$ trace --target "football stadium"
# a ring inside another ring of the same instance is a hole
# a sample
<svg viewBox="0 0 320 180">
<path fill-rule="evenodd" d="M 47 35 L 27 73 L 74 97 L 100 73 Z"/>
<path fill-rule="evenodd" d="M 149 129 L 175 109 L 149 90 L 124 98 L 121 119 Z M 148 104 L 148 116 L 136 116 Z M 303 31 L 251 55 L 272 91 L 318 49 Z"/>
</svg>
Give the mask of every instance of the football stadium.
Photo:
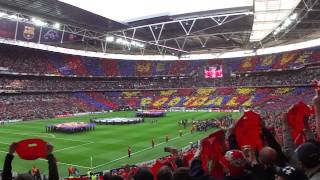
<svg viewBox="0 0 320 180">
<path fill-rule="evenodd" d="M 320 180 L 320 0 L 204 0 L 192 1 L 172 0 L 168 1 L 126 0 L 111 1 L 47 0 L 0 0 L 0 164 L 0 180 L 60 180 L 272 180 Z"/>
</svg>

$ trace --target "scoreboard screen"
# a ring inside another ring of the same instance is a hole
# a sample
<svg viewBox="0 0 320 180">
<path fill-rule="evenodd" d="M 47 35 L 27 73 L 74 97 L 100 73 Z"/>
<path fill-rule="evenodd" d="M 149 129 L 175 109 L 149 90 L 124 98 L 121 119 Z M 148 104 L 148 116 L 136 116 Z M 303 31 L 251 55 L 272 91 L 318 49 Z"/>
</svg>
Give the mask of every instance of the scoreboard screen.
<svg viewBox="0 0 320 180">
<path fill-rule="evenodd" d="M 215 65 L 217 66 L 212 66 L 205 68 L 204 73 L 205 78 L 222 78 L 223 76 L 223 74 L 222 65 Z"/>
</svg>

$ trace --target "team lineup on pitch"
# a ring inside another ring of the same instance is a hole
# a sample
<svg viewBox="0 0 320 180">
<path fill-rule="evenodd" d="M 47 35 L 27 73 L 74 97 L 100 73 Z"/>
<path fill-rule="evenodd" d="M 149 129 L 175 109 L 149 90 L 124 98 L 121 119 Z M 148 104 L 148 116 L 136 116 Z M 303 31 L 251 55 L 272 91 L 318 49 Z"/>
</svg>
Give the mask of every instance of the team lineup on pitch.
<svg viewBox="0 0 320 180">
<path fill-rule="evenodd" d="M 46 133 L 44 127 L 49 124 L 78 121 L 83 121 L 88 122 L 91 117 L 133 117 L 135 112 L 114 112 L 112 113 L 95 114 L 76 117 L 61 118 L 49 120 L 30 121 L 10 124 L 1 126 L 0 139 L 0 159 L 3 160 L 8 148 L 9 143 L 28 138 L 36 137 L 41 138 L 55 146 L 54 152 L 57 158 L 61 175 L 66 175 L 68 166 L 73 166 L 79 169 L 80 173 L 84 173 L 90 168 L 96 171 L 101 171 L 119 167 L 126 164 L 135 164 L 159 158 L 169 154 L 164 152 L 164 147 L 183 148 L 211 133 L 215 129 L 211 129 L 206 132 L 198 132 L 190 134 L 188 128 L 184 129 L 183 127 L 178 125 L 178 121 L 185 119 L 205 120 L 225 115 L 225 113 L 195 112 L 185 112 L 181 113 L 177 112 L 167 113 L 166 117 L 157 118 L 156 124 L 151 118 L 146 118 L 145 123 L 122 125 L 97 125 L 95 131 L 81 132 L 73 134 L 57 133 Z M 21 160 L 18 158 L 14 159 L 13 167 L 19 172 L 27 171 L 34 165 L 38 166 L 42 172 L 47 173 L 46 161 L 40 159 L 33 162 Z M 127 146 L 131 146 L 132 150 L 131 158 L 128 158 L 127 151 Z M 155 145 L 153 149 L 151 146 L 151 140 L 155 139 Z M 183 137 L 179 136 L 179 130 L 183 130 Z M 167 143 L 165 137 L 169 134 L 169 140 Z"/>
</svg>

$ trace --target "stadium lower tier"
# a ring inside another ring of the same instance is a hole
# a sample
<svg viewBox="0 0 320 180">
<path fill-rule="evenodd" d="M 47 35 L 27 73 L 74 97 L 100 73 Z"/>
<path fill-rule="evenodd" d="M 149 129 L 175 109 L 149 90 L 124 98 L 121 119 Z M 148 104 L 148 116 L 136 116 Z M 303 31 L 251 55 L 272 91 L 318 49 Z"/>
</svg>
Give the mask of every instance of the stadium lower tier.
<svg viewBox="0 0 320 180">
<path fill-rule="evenodd" d="M 97 92 L 54 93 L 38 94 L 6 94 L 0 96 L 0 120 L 17 119 L 32 119 L 51 118 L 65 116 L 78 113 L 114 110 L 121 110 L 121 107 L 129 107 L 132 109 L 144 108 L 149 109 L 168 109 L 172 107 L 199 108 L 221 109 L 223 110 L 247 108 L 256 108 L 267 111 L 276 111 L 284 108 L 288 108 L 291 104 L 301 101 L 308 103 L 310 102 L 315 93 L 313 87 L 280 87 L 274 88 L 270 87 L 260 88 L 230 88 L 198 88 L 184 89 L 162 90 L 129 91 Z"/>
</svg>

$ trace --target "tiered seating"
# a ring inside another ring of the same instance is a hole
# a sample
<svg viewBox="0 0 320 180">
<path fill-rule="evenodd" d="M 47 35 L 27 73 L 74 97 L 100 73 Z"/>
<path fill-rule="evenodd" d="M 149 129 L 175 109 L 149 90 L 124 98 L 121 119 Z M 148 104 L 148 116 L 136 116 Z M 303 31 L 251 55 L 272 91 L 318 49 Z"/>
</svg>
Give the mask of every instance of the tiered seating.
<svg viewBox="0 0 320 180">
<path fill-rule="evenodd" d="M 91 106 L 95 106 L 98 110 L 102 111 L 103 110 L 110 110 L 111 108 L 102 102 L 93 98 L 87 94 L 83 92 L 78 92 L 80 93 L 75 93 L 74 96 L 86 103 L 90 105 Z"/>
<path fill-rule="evenodd" d="M 80 56 L 67 55 L 63 55 L 63 57 L 66 63 L 66 67 L 68 67 L 72 69 L 75 74 L 73 75 L 84 76 L 88 76 L 87 70 L 83 62 L 82 61 Z M 90 61 L 92 60 L 91 58 Z"/>
<path fill-rule="evenodd" d="M 152 72 L 153 64 L 151 61 L 135 61 L 137 62 L 133 62 L 136 64 L 131 67 L 134 67 L 135 65 L 135 75 L 138 76 L 152 76 Z"/>
<path fill-rule="evenodd" d="M 288 52 L 261 56 L 238 58 L 234 58 L 224 61 L 223 59 L 215 60 L 206 60 L 188 61 L 184 60 L 174 61 L 144 61 L 122 60 L 103 59 L 99 58 L 77 56 L 32 49 L 8 45 L 1 45 L 0 53 L 1 57 L 0 67 L 9 68 L 10 71 L 25 73 L 56 74 L 66 75 L 89 76 L 109 76 L 113 77 L 118 76 L 124 76 L 122 77 L 133 76 L 180 75 L 187 75 L 202 74 L 204 69 L 209 66 L 218 65 L 222 65 L 233 72 L 261 71 L 285 69 L 292 69 L 296 67 L 300 67 L 306 64 L 315 63 L 319 63 L 319 47 L 310 49 Z"/>
<path fill-rule="evenodd" d="M 67 112 L 115 110 L 122 107 L 163 109 L 172 107 L 205 108 L 238 109 L 242 107 L 260 107 L 269 110 L 275 109 L 274 103 L 280 102 L 286 106 L 296 102 L 309 100 L 314 93 L 311 87 L 306 87 L 313 78 L 317 78 L 320 73 L 318 69 L 307 69 L 311 65 L 320 62 L 319 47 L 310 49 L 274 54 L 261 56 L 229 59 L 226 61 L 222 60 L 176 61 L 150 61 L 116 60 L 77 56 L 7 45 L 1 45 L 0 52 L 1 58 L 0 67 L 11 72 L 38 74 L 51 74 L 67 76 L 119 77 L 169 75 L 194 75 L 191 77 L 182 79 L 160 78 L 156 79 L 148 78 L 115 78 L 109 79 L 93 78 L 62 78 L 25 76 L 17 75 L 0 77 L 0 90 L 6 92 L 18 91 L 23 93 L 15 97 L 30 100 L 22 103 L 28 107 L 33 107 L 35 102 L 40 104 L 47 103 L 37 98 L 23 94 L 30 91 L 40 93 L 46 92 L 49 98 L 64 103 L 64 98 L 59 98 L 49 93 L 58 91 L 64 96 L 70 108 L 52 107 L 53 111 L 44 116 L 52 116 Z M 261 75 L 255 75 L 236 77 L 225 77 L 221 79 L 207 80 L 202 77 L 204 68 L 212 65 L 222 65 L 233 72 L 259 71 L 285 69 L 289 69 L 306 65 L 303 69 L 279 73 L 269 73 Z M 0 106 L 2 112 L 15 112 L 18 105 Z M 7 118 L 24 117 L 23 113 L 16 116 L 11 113 Z M 4 96 L 15 103 L 17 98 L 11 98 L 12 94 Z M 24 112 L 27 118 L 31 118 L 30 114 Z M 36 113 L 35 117 L 43 117 Z M 113 89 L 117 92 L 109 92 Z"/>
<path fill-rule="evenodd" d="M 301 100 L 306 101 L 304 98 L 308 99 L 314 95 L 312 87 L 296 88 L 211 88 L 213 89 L 208 88 L 190 89 L 193 94 L 187 94 L 183 95 L 175 94 L 176 90 L 164 91 L 148 91 L 148 93 L 142 91 L 122 92 L 122 96 L 118 98 L 124 98 L 123 105 L 133 107 L 146 107 L 158 109 L 164 108 L 175 107 L 204 108 L 238 109 L 243 106 L 246 107 L 255 107 L 264 106 L 266 102 L 279 101 L 287 101 L 289 102 L 284 104 L 292 104 Z M 101 102 L 106 101 L 101 99 L 95 98 Z M 298 95 L 301 98 L 293 98 Z M 97 92 L 94 96 L 98 96 Z M 153 96 L 149 94 L 153 92 Z M 113 96 L 113 100 L 117 98 Z"/>
<path fill-rule="evenodd" d="M 54 67 L 59 74 L 64 75 L 75 75 L 75 74 L 72 69 L 65 65 L 64 59 L 62 58 L 61 54 L 57 53 L 50 52 L 49 54 L 48 52 L 48 59 L 47 59 L 49 63 L 48 64 L 48 69 L 51 69 L 51 67 Z M 53 71 L 48 71 L 48 74 L 51 74 L 49 73 Z M 57 73 L 52 73 L 55 74 Z"/>
</svg>

